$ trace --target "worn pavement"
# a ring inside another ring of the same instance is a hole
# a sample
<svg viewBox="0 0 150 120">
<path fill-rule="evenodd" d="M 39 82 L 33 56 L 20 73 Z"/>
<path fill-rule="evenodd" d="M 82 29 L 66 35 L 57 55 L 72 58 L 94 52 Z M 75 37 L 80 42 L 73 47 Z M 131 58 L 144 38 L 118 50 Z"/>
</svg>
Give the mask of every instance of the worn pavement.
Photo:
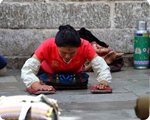
<svg viewBox="0 0 150 120">
<path fill-rule="evenodd" d="M 89 76 L 89 80 L 88 89 L 82 90 L 59 90 L 55 93 L 57 94 L 52 94 L 46 95 L 47 97 L 56 99 L 58 102 L 59 107 L 62 109 L 61 114 L 59 118 L 59 120 L 139 120 L 136 116 L 134 110 L 136 98 L 144 96 L 149 96 L 150 94 L 149 84 L 150 78 L 150 69 L 140 70 L 135 69 L 132 67 L 124 67 L 120 72 L 116 72 L 112 73 L 112 78 L 113 76 L 112 83 L 109 85 L 113 88 L 113 93 L 109 94 L 91 94 L 90 89 L 93 85 L 97 84 L 96 78 L 93 72 L 88 72 Z M 0 76 L 0 96 L 21 95 L 30 95 L 25 91 L 25 87 L 20 77 L 20 70 L 6 70 L 8 71 L 4 74 Z"/>
</svg>

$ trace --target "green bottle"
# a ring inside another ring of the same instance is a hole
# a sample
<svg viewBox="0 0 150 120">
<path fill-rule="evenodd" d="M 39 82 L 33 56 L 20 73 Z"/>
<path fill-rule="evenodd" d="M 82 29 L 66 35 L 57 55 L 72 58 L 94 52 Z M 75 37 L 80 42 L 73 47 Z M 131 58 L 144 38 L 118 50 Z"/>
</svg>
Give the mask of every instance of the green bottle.
<svg viewBox="0 0 150 120">
<path fill-rule="evenodd" d="M 147 24 L 147 22 L 145 21 L 138 21 L 138 29 L 135 34 L 134 39 L 134 68 L 137 69 L 145 69 L 149 68 L 149 44 L 150 44 L 149 41 L 150 40 L 149 37 L 149 33 L 146 28 Z"/>
</svg>

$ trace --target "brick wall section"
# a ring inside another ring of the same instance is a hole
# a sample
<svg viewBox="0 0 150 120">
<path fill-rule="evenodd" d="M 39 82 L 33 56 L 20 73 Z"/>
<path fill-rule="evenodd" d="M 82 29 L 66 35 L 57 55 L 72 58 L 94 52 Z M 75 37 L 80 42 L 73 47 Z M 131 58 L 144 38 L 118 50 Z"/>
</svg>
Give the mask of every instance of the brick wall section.
<svg viewBox="0 0 150 120">
<path fill-rule="evenodd" d="M 110 0 L 4 0 L 0 5 L 0 54 L 7 58 L 8 62 L 8 68 L 21 68 L 24 62 L 44 40 L 50 37 L 54 37 L 58 30 L 56 29 L 61 25 L 66 24 L 70 24 L 78 30 L 82 27 L 89 29 L 99 40 L 104 41 L 110 45 L 109 49 L 119 52 L 123 52 L 127 54 L 132 54 L 133 52 L 134 31 L 136 30 L 137 22 L 139 20 L 144 20 L 148 21 L 148 30 L 150 30 L 150 6 L 147 1 L 143 0 Z M 130 63 L 126 63 L 126 67 L 132 64 Z"/>
</svg>

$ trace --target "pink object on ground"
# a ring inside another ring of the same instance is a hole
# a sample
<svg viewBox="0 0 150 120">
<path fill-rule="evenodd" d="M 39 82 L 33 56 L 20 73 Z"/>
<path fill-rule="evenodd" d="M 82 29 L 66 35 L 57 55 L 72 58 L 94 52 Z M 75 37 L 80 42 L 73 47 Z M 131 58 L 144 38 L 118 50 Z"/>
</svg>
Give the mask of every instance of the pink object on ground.
<svg viewBox="0 0 150 120">
<path fill-rule="evenodd" d="M 26 88 L 26 92 L 27 91 L 31 94 L 52 94 L 56 92 L 57 91 L 53 88 L 54 89 L 50 91 L 46 91 L 42 90 L 44 91 L 38 90 L 37 90 L 30 88 Z"/>
<path fill-rule="evenodd" d="M 108 87 L 104 89 L 99 89 L 94 86 L 92 87 L 91 88 L 91 93 L 112 93 L 112 88 L 110 87 Z"/>
</svg>

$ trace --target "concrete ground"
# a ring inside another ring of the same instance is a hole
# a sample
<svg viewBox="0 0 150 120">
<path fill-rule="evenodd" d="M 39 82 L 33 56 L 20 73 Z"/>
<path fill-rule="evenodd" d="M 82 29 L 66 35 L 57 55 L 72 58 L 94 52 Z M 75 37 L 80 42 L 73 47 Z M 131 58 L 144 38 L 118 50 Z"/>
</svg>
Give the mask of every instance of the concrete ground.
<svg viewBox="0 0 150 120">
<path fill-rule="evenodd" d="M 149 85 L 150 75 L 150 69 L 140 70 L 135 69 L 131 67 L 125 67 L 119 72 L 112 73 L 112 78 L 113 76 L 112 82 L 110 86 L 112 87 L 113 91 L 113 93 L 109 94 L 91 94 L 90 89 L 94 84 L 97 84 L 96 78 L 93 72 L 87 72 L 90 76 L 89 80 L 88 89 L 82 90 L 60 90 L 55 93 L 57 94 L 51 94 L 47 95 L 47 97 L 56 99 L 58 102 L 59 107 L 62 109 L 61 114 L 59 118 L 59 120 L 139 120 L 136 116 L 134 110 L 136 98 L 143 96 L 148 96 L 150 93 Z M 25 91 L 25 87 L 20 77 L 20 70 L 6 70 L 8 71 L 4 74 L 0 76 L 0 96 L 5 95 L 5 96 L 16 95 L 30 95 Z"/>
</svg>

